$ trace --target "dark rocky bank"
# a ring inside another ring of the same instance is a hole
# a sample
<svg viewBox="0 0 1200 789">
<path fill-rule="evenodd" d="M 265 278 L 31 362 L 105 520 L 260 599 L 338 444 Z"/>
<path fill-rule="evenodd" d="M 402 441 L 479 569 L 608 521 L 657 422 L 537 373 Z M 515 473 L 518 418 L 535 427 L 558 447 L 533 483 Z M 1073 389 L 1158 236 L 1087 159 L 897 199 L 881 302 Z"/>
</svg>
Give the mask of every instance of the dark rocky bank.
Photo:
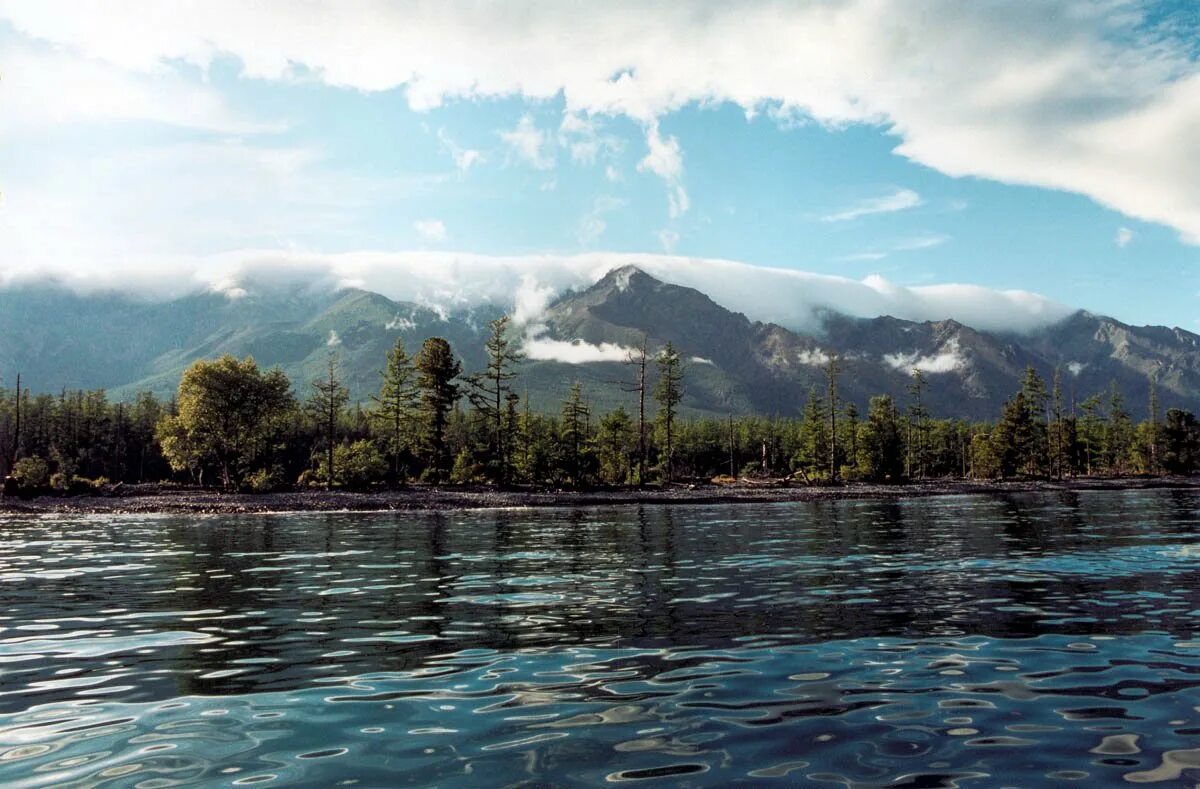
<svg viewBox="0 0 1200 789">
<path fill-rule="evenodd" d="M 519 507 L 588 507 L 639 504 L 703 504 L 796 502 L 831 500 L 894 500 L 926 496 L 1036 492 L 1152 489 L 1200 489 L 1200 477 L 1134 477 L 1039 481 L 986 482 L 965 480 L 944 480 L 897 485 L 851 484 L 836 486 L 814 486 L 747 484 L 678 486 L 640 489 L 603 489 L 580 491 L 413 486 L 395 490 L 366 492 L 312 490 L 253 494 L 234 494 L 202 489 L 154 485 L 124 486 L 105 495 L 16 497 L 0 496 L 0 513 L 52 514 L 87 513 L 262 513 L 300 511 L 387 511 L 454 510 Z"/>
</svg>

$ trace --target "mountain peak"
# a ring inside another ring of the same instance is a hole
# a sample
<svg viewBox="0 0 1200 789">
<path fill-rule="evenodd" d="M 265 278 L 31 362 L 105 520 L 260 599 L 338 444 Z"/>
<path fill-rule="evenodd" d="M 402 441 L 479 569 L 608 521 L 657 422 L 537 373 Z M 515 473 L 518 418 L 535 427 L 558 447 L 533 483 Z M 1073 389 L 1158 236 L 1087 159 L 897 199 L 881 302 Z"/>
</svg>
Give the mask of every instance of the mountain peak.
<svg viewBox="0 0 1200 789">
<path fill-rule="evenodd" d="M 612 269 L 594 285 L 592 289 L 614 289 L 620 291 L 624 291 L 634 287 L 658 286 L 664 283 L 648 274 L 635 264 L 627 264 L 622 266 Z"/>
</svg>

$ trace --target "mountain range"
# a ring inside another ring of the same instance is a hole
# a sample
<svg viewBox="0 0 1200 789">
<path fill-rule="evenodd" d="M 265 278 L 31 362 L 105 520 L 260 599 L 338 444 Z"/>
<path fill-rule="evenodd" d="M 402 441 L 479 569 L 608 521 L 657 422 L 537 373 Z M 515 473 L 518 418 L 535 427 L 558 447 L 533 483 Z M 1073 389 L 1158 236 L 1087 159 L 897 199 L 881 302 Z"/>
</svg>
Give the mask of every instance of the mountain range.
<svg viewBox="0 0 1200 789">
<path fill-rule="evenodd" d="M 1134 415 L 1146 413 L 1150 374 L 1157 374 L 1160 403 L 1200 411 L 1200 336 L 1175 327 L 1135 327 L 1081 310 L 1050 326 L 1022 333 L 982 332 L 953 320 L 914 322 L 891 317 L 861 318 L 828 312 L 815 331 L 799 332 L 732 312 L 698 290 L 662 281 L 631 265 L 611 271 L 588 289 L 561 294 L 536 320 L 521 328 L 528 355 L 518 387 L 538 409 L 555 410 L 576 379 L 600 411 L 632 400 L 619 383 L 632 377 L 622 358 L 645 339 L 652 352 L 670 340 L 687 359 L 685 411 L 692 414 L 798 414 L 811 387 L 824 385 L 823 368 L 832 352 L 841 357 L 841 395 L 863 407 L 870 396 L 886 392 L 903 400 L 914 368 L 924 371 L 928 385 L 926 401 L 934 415 L 990 420 L 1019 385 L 1027 365 L 1049 379 L 1060 369 L 1066 398 L 1079 401 L 1116 383 Z M 483 366 L 482 345 L 489 321 L 507 311 L 504 304 L 449 311 L 392 299 L 361 289 L 246 284 L 233 291 L 196 293 L 169 301 L 150 301 L 115 293 L 83 295 L 50 283 L 0 288 L 0 374 L 9 386 L 16 370 L 34 391 L 102 387 L 119 399 L 145 389 L 165 397 L 173 393 L 183 369 L 194 360 L 228 353 L 253 356 L 263 366 L 281 366 L 302 394 L 335 351 L 354 399 L 365 401 L 376 389 L 386 352 L 401 337 L 412 354 L 426 336 L 446 336 L 470 372 Z"/>
</svg>

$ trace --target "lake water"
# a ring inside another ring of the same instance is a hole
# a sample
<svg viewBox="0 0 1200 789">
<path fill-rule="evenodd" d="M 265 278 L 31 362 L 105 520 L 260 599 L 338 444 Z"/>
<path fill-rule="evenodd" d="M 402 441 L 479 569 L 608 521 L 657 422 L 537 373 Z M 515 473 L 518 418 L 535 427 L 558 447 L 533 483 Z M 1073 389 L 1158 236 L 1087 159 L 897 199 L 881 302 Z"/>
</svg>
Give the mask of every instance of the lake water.
<svg viewBox="0 0 1200 789">
<path fill-rule="evenodd" d="M 1200 496 L 1190 491 L 940 497 L 913 501 L 411 514 L 294 514 L 270 516 L 0 516 L 0 784 L 7 786 L 335 785 L 570 785 L 656 781 L 669 785 L 796 784 L 929 786 L 1195 784 L 1200 778 Z"/>
</svg>

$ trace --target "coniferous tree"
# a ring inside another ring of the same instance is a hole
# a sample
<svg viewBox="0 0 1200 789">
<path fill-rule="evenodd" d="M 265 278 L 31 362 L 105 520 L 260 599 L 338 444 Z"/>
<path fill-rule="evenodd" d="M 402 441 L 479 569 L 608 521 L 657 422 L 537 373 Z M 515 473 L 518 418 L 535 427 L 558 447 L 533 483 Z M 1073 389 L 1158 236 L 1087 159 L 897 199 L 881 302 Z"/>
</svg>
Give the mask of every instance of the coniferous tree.
<svg viewBox="0 0 1200 789">
<path fill-rule="evenodd" d="M 573 385 L 568 399 L 563 403 L 561 421 L 561 438 L 565 456 L 564 466 L 571 484 L 577 486 L 583 483 L 585 467 L 584 457 L 586 444 L 588 439 L 587 428 L 590 417 L 590 410 L 582 397 L 582 384 L 576 381 Z"/>
<path fill-rule="evenodd" d="M 891 397 L 885 395 L 871 398 L 866 419 L 860 431 L 859 452 L 859 465 L 865 477 L 873 481 L 897 481 L 903 476 L 905 461 L 904 443 L 896 406 Z"/>
<path fill-rule="evenodd" d="M 830 353 L 825 368 L 825 373 L 827 388 L 827 402 L 829 418 L 829 443 L 828 460 L 829 478 L 831 483 L 838 483 L 840 461 L 838 451 L 837 413 L 839 406 L 837 383 L 838 377 L 841 371 L 840 361 L 836 353 Z"/>
<path fill-rule="evenodd" d="M 908 443 L 908 476 L 924 477 L 926 468 L 926 421 L 929 416 L 924 404 L 924 393 L 927 387 L 927 383 L 924 373 L 915 366 L 911 371 L 911 382 L 907 390 L 912 399 L 909 408 L 910 439 Z"/>
<path fill-rule="evenodd" d="M 469 400 L 490 427 L 494 474 L 494 481 L 505 485 L 510 479 L 510 449 L 505 441 L 504 410 L 507 395 L 511 392 L 510 381 L 518 375 L 513 368 L 524 358 L 509 335 L 510 318 L 506 315 L 489 323 L 489 336 L 485 344 L 487 361 L 485 369 L 473 374 L 467 378 Z"/>
<path fill-rule="evenodd" d="M 402 458 L 408 446 L 413 422 L 419 410 L 419 391 L 416 381 L 416 370 L 406 351 L 403 340 L 399 338 L 388 353 L 386 365 L 381 374 L 381 387 L 378 395 L 371 395 L 377 407 L 372 413 L 374 419 L 386 432 L 386 445 L 390 461 L 390 468 L 393 482 L 401 481 L 403 475 Z"/>
<path fill-rule="evenodd" d="M 637 441 L 637 485 L 645 485 L 647 457 L 647 449 L 646 440 L 647 436 L 646 409 L 648 356 L 647 351 L 647 336 L 643 334 L 640 346 L 627 354 L 626 364 L 634 369 L 635 377 L 632 383 L 623 384 L 622 388 L 627 392 L 636 392 L 638 396 Z"/>
<path fill-rule="evenodd" d="M 1167 410 L 1162 439 L 1163 448 L 1162 459 L 1162 466 L 1168 473 L 1180 475 L 1190 475 L 1200 470 L 1200 422 L 1192 413 L 1179 409 L 1173 408 Z"/>
<path fill-rule="evenodd" d="M 325 375 L 311 382 L 312 392 L 307 403 L 308 411 L 319 426 L 325 448 L 325 462 L 322 476 L 327 489 L 332 488 L 336 478 L 335 453 L 339 420 L 349 400 L 349 392 L 340 379 L 338 371 L 338 361 L 335 354 L 329 354 Z"/>
<path fill-rule="evenodd" d="M 596 446 L 599 465 L 599 474 L 603 482 L 610 484 L 621 484 L 630 481 L 633 472 L 630 462 L 636 451 L 634 440 L 635 429 L 631 419 L 622 406 L 601 418 L 596 438 Z"/>
<path fill-rule="evenodd" d="M 418 375 L 417 381 L 421 394 L 421 409 L 424 422 L 424 440 L 427 456 L 427 473 L 434 482 L 443 481 L 449 471 L 450 460 L 446 442 L 446 432 L 449 414 L 459 400 L 459 388 L 456 382 L 462 371 L 461 364 L 444 338 L 432 337 L 425 340 L 415 362 Z"/>
<path fill-rule="evenodd" d="M 682 399 L 684 369 L 681 355 L 669 341 L 656 357 L 658 377 L 654 391 L 654 395 L 658 406 L 656 417 L 664 443 L 663 457 L 665 480 L 668 484 L 672 481 L 674 468 L 674 433 L 678 407 Z"/>
<path fill-rule="evenodd" d="M 1049 400 L 1044 381 L 1032 366 L 1027 366 L 1022 385 L 1022 394 L 1029 416 L 1028 422 L 1021 425 L 1025 432 L 1021 437 L 1024 442 L 1022 461 L 1025 473 L 1031 476 L 1041 475 L 1048 463 L 1049 450 L 1047 416 L 1047 409 Z"/>
<path fill-rule="evenodd" d="M 1114 380 L 1111 384 L 1108 398 L 1109 412 L 1104 434 L 1104 455 L 1109 472 L 1120 475 L 1126 473 L 1129 453 L 1133 442 L 1133 428 L 1131 419 L 1124 407 L 1124 400 Z"/>
</svg>

